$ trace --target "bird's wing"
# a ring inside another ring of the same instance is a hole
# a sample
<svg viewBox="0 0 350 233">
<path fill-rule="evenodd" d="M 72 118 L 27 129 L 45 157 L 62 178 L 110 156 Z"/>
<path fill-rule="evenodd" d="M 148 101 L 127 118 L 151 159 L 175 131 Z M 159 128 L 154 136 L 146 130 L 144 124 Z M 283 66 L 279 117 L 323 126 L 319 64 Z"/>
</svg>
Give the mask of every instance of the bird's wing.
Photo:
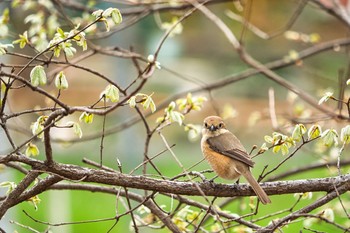
<svg viewBox="0 0 350 233">
<path fill-rule="evenodd" d="M 210 148 L 214 151 L 229 157 L 235 160 L 241 161 L 243 163 L 249 166 L 249 167 L 253 167 L 254 163 L 250 158 L 248 154 L 243 146 L 237 137 L 235 137 L 232 133 L 228 132 L 227 133 L 221 134 L 218 136 L 211 137 L 207 139 Z"/>
</svg>

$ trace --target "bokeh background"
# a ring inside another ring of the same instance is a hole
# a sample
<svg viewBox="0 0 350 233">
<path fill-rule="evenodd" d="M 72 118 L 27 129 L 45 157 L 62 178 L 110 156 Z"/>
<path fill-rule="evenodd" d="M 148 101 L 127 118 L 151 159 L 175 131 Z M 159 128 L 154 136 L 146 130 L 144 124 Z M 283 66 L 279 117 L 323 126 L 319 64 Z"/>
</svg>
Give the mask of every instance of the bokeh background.
<svg viewBox="0 0 350 233">
<path fill-rule="evenodd" d="M 348 36 L 348 27 L 332 16 L 311 3 L 307 4 L 290 28 L 286 28 L 296 10 L 300 5 L 300 1 L 261 0 L 250 2 L 249 12 L 239 12 L 232 2 L 213 4 L 209 6 L 232 30 L 238 38 L 244 33 L 242 40 L 247 52 L 263 63 L 290 57 L 299 51 L 323 42 Z M 162 67 L 148 81 L 142 92 L 153 95 L 156 105 L 181 92 L 185 99 L 187 91 L 221 80 L 249 69 L 230 45 L 225 37 L 217 27 L 198 11 L 182 23 L 183 29 L 181 34 L 168 38 L 161 50 L 158 60 Z M 314 109 L 284 88 L 261 75 L 255 75 L 209 92 L 204 91 L 193 94 L 195 96 L 205 96 L 208 100 L 201 111 L 191 113 L 186 116 L 185 123 L 200 124 L 205 116 L 221 114 L 226 111 L 232 114 L 226 121 L 229 129 L 237 134 L 247 149 L 264 142 L 264 136 L 273 132 L 268 112 L 269 108 L 268 91 L 274 89 L 277 113 L 280 122 L 287 126 L 293 123 L 286 123 L 292 119 L 313 113 Z M 42 231 L 46 230 L 47 226 L 29 219 L 21 210 L 27 211 L 32 216 L 45 222 L 56 223 L 75 222 L 113 217 L 116 213 L 116 197 L 108 195 L 77 191 L 49 191 L 40 195 L 41 202 L 36 210 L 28 203 L 23 203 L 11 209 L 0 223 L 2 227 L 10 232 L 31 232 L 14 224 L 9 224 L 10 219 Z M 343 48 L 335 48 L 276 71 L 280 75 L 317 99 L 327 90 L 333 89 L 337 94 L 339 71 L 347 69 L 349 61 L 348 52 Z M 160 26 L 160 22 L 167 22 L 185 11 L 157 13 L 150 15 L 131 26 L 105 39 L 94 39 L 93 42 L 102 46 L 115 46 L 128 49 L 132 45 L 134 50 L 145 57 L 155 52 L 158 44 L 165 32 Z M 104 144 L 104 164 L 117 169 L 117 158 L 121 162 L 124 172 L 129 172 L 143 161 L 145 130 L 141 121 L 127 128 L 106 136 Z M 87 158 L 95 161 L 99 159 L 100 138 L 85 141 L 84 137 L 101 132 L 102 118 L 97 116 L 92 125 L 83 126 L 84 138 L 80 140 L 68 129 L 58 129 L 53 132 L 53 136 L 57 141 L 54 145 L 54 157 L 58 162 L 83 165 L 82 159 Z M 107 83 L 90 74 L 73 68 L 67 68 L 66 73 L 70 85 L 68 90 L 62 93 L 61 99 L 71 105 L 86 106 L 96 102 Z M 131 60 L 101 55 L 96 55 L 79 63 L 102 73 L 122 86 L 126 86 L 138 75 Z M 173 150 L 186 169 L 202 159 L 199 140 L 189 140 L 187 133 L 176 122 L 162 131 L 169 144 L 176 144 Z M 29 90 L 19 89 L 11 92 L 9 112 L 16 112 L 52 104 L 45 99 Z M 96 223 L 73 224 L 49 227 L 52 232 L 106 232 L 113 224 L 113 220 Z M 154 160 L 160 169 L 168 178 L 183 172 L 168 151 Z M 18 9 L 11 11 L 11 41 L 24 31 L 28 25 L 23 23 L 23 18 L 34 11 Z M 229 11 L 248 16 L 251 23 L 266 33 L 278 35 L 269 39 L 260 38 L 249 30 L 245 30 L 243 25 L 227 16 Z M 320 154 L 304 150 L 279 171 L 322 159 L 326 156 L 330 156 L 330 150 Z M 107 129 L 115 127 L 129 120 L 136 115 L 135 110 L 125 107 L 108 115 L 106 123 Z M 272 196 L 272 205 L 260 209 L 261 213 L 271 213 L 288 207 L 296 200 L 291 194 L 282 197 Z M 26 139 L 30 124 L 38 117 L 33 114 L 14 119 L 11 123 L 23 129 L 23 132 L 15 132 L 18 144 Z M 255 175 L 260 174 L 265 164 L 276 164 L 283 159 L 282 155 L 268 152 L 256 159 Z M 157 134 L 152 139 L 149 154 L 154 155 L 166 147 Z M 0 181 L 20 181 L 23 175 L 6 169 L 0 175 Z M 111 232 L 131 232 L 129 216 L 120 219 L 118 224 Z M 310 42 L 288 38 L 285 31 L 293 31 L 301 35 L 317 37 L 314 42 Z M 96 1 L 96 8 L 104 9 L 111 6 L 122 9 L 130 6 L 109 1 Z M 249 211 L 247 198 L 238 204 L 232 205 L 230 211 L 240 213 Z M 301 179 L 327 176 L 323 170 L 292 177 L 288 179 Z M 0 62 L 17 64 L 24 61 L 11 56 L 0 56 Z M 5 136 L 1 135 L 1 153 L 6 153 L 10 148 Z M 155 119 L 163 114 L 161 110 L 147 118 L 149 125 L 156 126 Z M 300 222 L 291 225 L 283 232 L 295 232 L 304 224 Z M 209 168 L 205 161 L 190 169 L 198 172 Z M 156 230 L 141 227 L 141 232 L 167 232 L 163 229 Z M 319 227 L 323 232 L 329 232 L 333 229 L 322 223 Z M 11 1 L 0 1 L 0 9 L 8 8 Z M 165 209 L 169 209 L 172 204 L 170 199 L 164 198 Z M 325 126 L 341 127 L 334 122 L 323 122 Z M 77 120 L 79 114 L 63 120 Z M 69 14 L 75 17 L 78 13 L 72 10 Z M 153 170 L 149 169 L 150 177 L 156 174 Z M 142 174 L 142 169 L 138 169 L 134 174 Z M 37 159 L 45 159 L 42 152 Z M 216 182 L 230 182 L 217 178 Z M 87 1 L 75 1 L 86 5 Z M 210 179 L 214 174 L 205 174 Z M 29 71 L 22 76 L 28 78 Z M 52 83 L 48 88 L 55 89 Z M 25 51 L 31 53 L 30 48 Z M 144 193 L 133 189 L 137 193 Z M 6 189 L 0 191 L 4 194 Z"/>
</svg>

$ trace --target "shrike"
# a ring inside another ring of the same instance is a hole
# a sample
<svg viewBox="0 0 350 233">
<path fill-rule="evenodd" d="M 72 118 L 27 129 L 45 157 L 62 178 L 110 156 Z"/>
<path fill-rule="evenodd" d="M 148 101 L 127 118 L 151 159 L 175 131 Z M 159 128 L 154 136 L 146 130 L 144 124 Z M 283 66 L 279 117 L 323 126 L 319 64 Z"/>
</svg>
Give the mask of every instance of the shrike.
<svg viewBox="0 0 350 233">
<path fill-rule="evenodd" d="M 252 187 L 262 204 L 272 203 L 268 196 L 255 179 L 249 169 L 254 166 L 254 162 L 250 158 L 245 149 L 237 137 L 227 130 L 223 121 L 219 116 L 208 116 L 204 121 L 202 132 L 201 148 L 204 156 L 218 176 L 222 177 L 222 178 L 231 180 L 238 179 L 242 174 Z"/>
</svg>

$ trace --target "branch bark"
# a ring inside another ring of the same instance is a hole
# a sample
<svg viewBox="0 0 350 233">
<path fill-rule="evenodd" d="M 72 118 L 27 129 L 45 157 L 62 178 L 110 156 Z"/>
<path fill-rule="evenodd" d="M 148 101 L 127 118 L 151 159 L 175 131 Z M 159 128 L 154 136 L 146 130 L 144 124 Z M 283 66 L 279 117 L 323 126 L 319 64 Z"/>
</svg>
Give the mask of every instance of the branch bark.
<svg viewBox="0 0 350 233">
<path fill-rule="evenodd" d="M 21 162 L 30 165 L 35 170 L 57 175 L 68 180 L 73 180 L 119 186 L 159 192 L 183 195 L 196 195 L 200 196 L 202 191 L 207 196 L 225 197 L 244 196 L 251 196 L 255 195 L 249 184 L 234 184 L 230 185 L 226 184 L 217 184 L 209 182 L 196 183 L 192 182 L 163 180 L 150 178 L 143 176 L 137 176 L 120 173 L 81 167 L 80 166 L 63 164 L 56 163 L 51 166 L 47 166 L 44 162 L 29 158 L 25 156 L 12 154 L 14 155 L 0 157 L 0 163 L 7 163 L 11 161 Z M 266 182 L 261 185 L 268 195 L 275 195 L 305 192 L 328 192 L 333 190 L 334 185 L 338 187 L 350 181 L 350 174 L 347 175 L 324 178 L 298 180 L 270 182 Z"/>
</svg>

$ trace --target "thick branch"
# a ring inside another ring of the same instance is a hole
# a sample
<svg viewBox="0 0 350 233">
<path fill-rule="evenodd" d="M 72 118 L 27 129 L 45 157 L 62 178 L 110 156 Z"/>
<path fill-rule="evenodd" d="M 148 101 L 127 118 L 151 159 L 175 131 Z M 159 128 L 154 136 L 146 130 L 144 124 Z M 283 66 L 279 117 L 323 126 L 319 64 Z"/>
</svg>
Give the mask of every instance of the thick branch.
<svg viewBox="0 0 350 233">
<path fill-rule="evenodd" d="M 1 203 L 0 208 L 0 219 L 3 217 L 7 210 L 18 203 L 18 196 L 20 196 L 31 183 L 39 176 L 40 172 L 34 171 L 32 171 L 27 174 L 12 192 L 8 194 L 7 198 Z"/>
<path fill-rule="evenodd" d="M 46 166 L 45 162 L 18 155 L 0 156 L 0 163 L 4 163 L 12 161 L 16 161 L 28 164 L 34 169 L 52 174 L 56 174 L 61 177 L 71 180 L 80 180 L 86 182 L 91 182 L 103 184 L 113 185 L 131 188 L 183 195 L 201 195 L 200 191 L 197 187 L 207 196 L 227 197 L 242 196 L 251 196 L 256 195 L 248 184 L 235 185 L 219 184 L 214 184 L 207 182 L 194 184 L 193 182 L 173 181 L 163 180 L 148 178 L 144 176 L 135 176 L 119 173 L 80 167 L 75 165 L 55 164 L 51 167 Z M 271 182 L 261 183 L 267 194 L 272 195 L 277 195 L 304 192 L 317 192 L 321 191 L 328 192 L 333 190 L 334 185 L 338 187 L 350 181 L 350 174 L 329 178 L 322 178 L 302 180 L 284 181 Z"/>
<path fill-rule="evenodd" d="M 321 198 L 309 205 L 282 218 L 277 221 L 275 221 L 270 224 L 264 228 L 256 232 L 261 233 L 273 232 L 279 227 L 286 223 L 287 223 L 299 217 L 303 214 L 308 213 L 319 207 L 324 205 L 332 200 L 336 198 L 340 195 L 348 191 L 350 187 L 350 183 L 348 182 L 346 183 L 345 183 L 340 187 L 327 194 L 327 195 Z"/>
</svg>

